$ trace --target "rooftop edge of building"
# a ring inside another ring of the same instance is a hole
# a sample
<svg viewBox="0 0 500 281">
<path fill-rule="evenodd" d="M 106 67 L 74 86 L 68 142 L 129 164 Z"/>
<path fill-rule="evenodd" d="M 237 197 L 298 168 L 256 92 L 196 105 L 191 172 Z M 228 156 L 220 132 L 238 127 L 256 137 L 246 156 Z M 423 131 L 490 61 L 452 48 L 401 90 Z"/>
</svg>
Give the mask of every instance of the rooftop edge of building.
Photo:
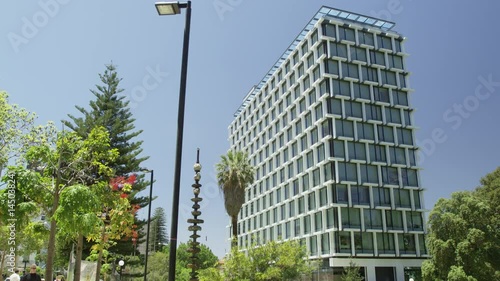
<svg viewBox="0 0 500 281">
<path fill-rule="evenodd" d="M 233 115 L 236 118 L 248 105 L 267 82 L 286 60 L 291 53 L 296 49 L 298 45 L 313 28 L 320 19 L 330 17 L 343 22 L 357 24 L 378 30 L 385 33 L 391 31 L 395 24 L 394 22 L 388 21 L 373 17 L 325 6 L 322 6 L 318 11 L 306 25 L 299 34 L 257 85 L 254 85 L 244 98 L 242 103 Z M 394 30 L 392 33 L 398 34 Z"/>
</svg>

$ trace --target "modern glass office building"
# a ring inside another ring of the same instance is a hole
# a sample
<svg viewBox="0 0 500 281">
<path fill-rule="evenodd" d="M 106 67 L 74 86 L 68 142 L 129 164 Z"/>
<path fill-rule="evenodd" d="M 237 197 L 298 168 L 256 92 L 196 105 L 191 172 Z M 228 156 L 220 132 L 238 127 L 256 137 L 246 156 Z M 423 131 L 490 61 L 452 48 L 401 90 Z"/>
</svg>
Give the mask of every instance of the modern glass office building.
<svg viewBox="0 0 500 281">
<path fill-rule="evenodd" d="M 246 95 L 229 128 L 230 149 L 249 152 L 252 163 L 256 168 L 255 183 L 246 190 L 246 202 L 242 208 L 238 222 L 239 246 L 243 248 L 267 241 L 297 239 L 307 247 L 310 258 L 321 260 L 319 272 L 335 280 L 351 260 L 361 267 L 366 280 L 407 280 L 420 266 L 427 253 L 424 241 L 425 228 L 423 197 L 416 158 L 415 127 L 413 121 L 413 110 L 409 102 L 412 90 L 408 83 L 409 74 L 405 64 L 404 37 L 393 30 L 394 23 L 332 8 L 322 7 L 259 83 Z"/>
</svg>

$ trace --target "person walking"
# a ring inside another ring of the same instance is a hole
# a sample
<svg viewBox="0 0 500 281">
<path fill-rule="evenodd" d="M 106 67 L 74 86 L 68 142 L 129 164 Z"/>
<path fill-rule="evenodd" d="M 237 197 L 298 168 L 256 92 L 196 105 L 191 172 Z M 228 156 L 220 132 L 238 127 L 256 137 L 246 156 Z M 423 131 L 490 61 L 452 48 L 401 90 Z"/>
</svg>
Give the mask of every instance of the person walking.
<svg viewBox="0 0 500 281">
<path fill-rule="evenodd" d="M 27 274 L 23 276 L 22 281 L 42 281 L 41 276 L 36 273 L 37 269 L 37 268 L 36 264 L 32 264 L 30 268 L 30 273 Z"/>
<path fill-rule="evenodd" d="M 9 277 L 10 279 L 8 280 L 13 281 L 20 281 L 20 277 L 19 273 L 18 275 L 19 271 L 18 269 L 15 269 L 13 274 L 9 276 L 11 277 Z"/>
</svg>

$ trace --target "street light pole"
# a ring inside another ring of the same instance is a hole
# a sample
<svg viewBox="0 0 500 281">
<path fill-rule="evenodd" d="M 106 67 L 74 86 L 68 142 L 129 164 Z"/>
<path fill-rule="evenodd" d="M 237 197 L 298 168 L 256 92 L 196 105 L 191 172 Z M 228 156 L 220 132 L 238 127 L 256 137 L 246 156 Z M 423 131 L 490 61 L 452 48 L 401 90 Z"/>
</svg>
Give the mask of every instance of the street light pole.
<svg viewBox="0 0 500 281">
<path fill-rule="evenodd" d="M 181 70 L 178 114 L 177 135 L 176 154 L 174 180 L 173 192 L 173 196 L 170 241 L 169 264 L 169 270 L 168 281 L 175 281 L 176 253 L 177 242 L 178 224 L 180 185 L 182 153 L 183 135 L 186 88 L 187 76 L 188 58 L 189 42 L 191 15 L 191 1 L 187 1 L 186 3 L 172 2 L 157 2 L 155 5 L 160 16 L 161 15 L 170 15 L 179 14 L 181 8 L 186 8 L 186 17 L 183 41 L 182 63 Z"/>
<path fill-rule="evenodd" d="M 151 175 L 150 180 L 150 190 L 149 197 L 148 216 L 147 228 L 146 243 L 145 257 L 144 276 L 144 281 L 148 280 L 147 279 L 147 267 L 148 263 L 149 243 L 150 229 L 151 213 L 152 193 L 153 189 L 154 171 L 155 170 L 148 170 L 145 172 L 150 172 Z"/>
</svg>

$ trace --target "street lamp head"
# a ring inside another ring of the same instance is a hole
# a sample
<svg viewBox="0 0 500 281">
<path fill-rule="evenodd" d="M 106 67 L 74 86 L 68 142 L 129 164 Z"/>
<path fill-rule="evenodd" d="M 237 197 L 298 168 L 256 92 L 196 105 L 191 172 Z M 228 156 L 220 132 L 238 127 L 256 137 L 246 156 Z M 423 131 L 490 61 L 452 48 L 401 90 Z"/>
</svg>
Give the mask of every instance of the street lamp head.
<svg viewBox="0 0 500 281">
<path fill-rule="evenodd" d="M 150 173 L 154 170 L 146 169 L 148 168 L 143 168 L 139 171 L 145 173 Z"/>
<path fill-rule="evenodd" d="M 120 260 L 118 263 L 119 266 L 123 266 L 125 264 L 123 260 Z"/>
<path fill-rule="evenodd" d="M 159 15 L 173 15 L 180 14 L 180 8 L 183 8 L 187 5 L 184 3 L 180 3 L 177 1 L 172 1 L 168 2 L 156 2 L 155 5 Z"/>
</svg>

